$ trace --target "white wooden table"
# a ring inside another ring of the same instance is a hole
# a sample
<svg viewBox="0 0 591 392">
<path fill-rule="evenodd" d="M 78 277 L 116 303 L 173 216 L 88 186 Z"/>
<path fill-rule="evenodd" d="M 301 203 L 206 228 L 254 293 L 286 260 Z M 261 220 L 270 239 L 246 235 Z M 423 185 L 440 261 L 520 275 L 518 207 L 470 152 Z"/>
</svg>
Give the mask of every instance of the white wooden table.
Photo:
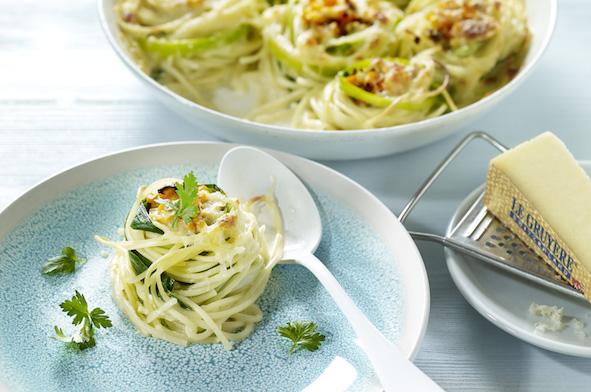
<svg viewBox="0 0 591 392">
<path fill-rule="evenodd" d="M 0 11 L 0 193 L 0 210 L 35 183 L 70 166 L 121 149 L 153 143 L 192 140 L 217 140 L 214 136 L 195 128 L 160 105 L 123 65 L 112 51 L 100 28 L 95 1 L 56 0 L 51 2 L 36 0 L 2 0 Z M 475 129 L 487 131 L 506 145 L 513 145 L 547 130 L 553 131 L 565 142 L 578 159 L 591 159 L 591 48 L 588 41 L 591 30 L 591 3 L 587 0 L 560 0 L 557 27 L 549 48 L 531 77 L 506 101 L 471 126 L 442 141 L 399 155 L 352 162 L 321 162 L 352 178 L 380 198 L 393 212 L 398 213 L 432 169 L 463 136 Z M 591 391 L 591 360 L 557 354 L 532 346 L 498 329 L 473 309 L 460 294 L 447 271 L 443 250 L 438 244 L 418 243 L 429 274 L 432 299 L 429 325 L 415 363 L 448 391 Z M 476 143 L 463 154 L 412 213 L 405 225 L 412 230 L 442 233 L 456 207 L 472 189 L 484 182 L 487 162 L 496 152 L 484 143 Z"/>
</svg>

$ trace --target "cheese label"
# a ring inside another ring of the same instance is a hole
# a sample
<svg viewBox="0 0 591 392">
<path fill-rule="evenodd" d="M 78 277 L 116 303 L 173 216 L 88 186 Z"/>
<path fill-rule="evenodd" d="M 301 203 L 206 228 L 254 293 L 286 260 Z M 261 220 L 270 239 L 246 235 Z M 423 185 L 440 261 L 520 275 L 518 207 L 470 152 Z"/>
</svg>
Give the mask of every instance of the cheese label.
<svg viewBox="0 0 591 392">
<path fill-rule="evenodd" d="M 550 259 L 551 263 L 565 278 L 570 280 L 572 274 L 573 256 L 567 249 L 564 249 L 548 230 L 536 218 L 533 212 L 524 207 L 522 203 L 517 201 L 517 197 L 513 197 L 513 201 L 509 215 L 510 217 L 518 226 L 536 245 L 541 252 Z"/>
<path fill-rule="evenodd" d="M 572 285 L 584 294 L 591 303 L 591 290 L 586 292 L 585 287 L 591 287 L 591 274 L 579 261 L 575 255 L 513 183 L 501 170 L 491 163 L 488 170 L 486 189 L 484 199 L 484 204 L 489 210 L 493 214 L 537 254 L 541 257 Z"/>
</svg>

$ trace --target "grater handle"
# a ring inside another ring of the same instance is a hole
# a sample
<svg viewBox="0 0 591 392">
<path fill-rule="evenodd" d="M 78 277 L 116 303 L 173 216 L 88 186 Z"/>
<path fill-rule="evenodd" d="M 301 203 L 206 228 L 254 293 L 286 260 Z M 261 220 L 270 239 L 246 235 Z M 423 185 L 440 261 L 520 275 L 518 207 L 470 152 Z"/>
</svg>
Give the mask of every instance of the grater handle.
<svg viewBox="0 0 591 392">
<path fill-rule="evenodd" d="M 480 131 L 476 131 L 469 134 L 456 146 L 435 170 L 423 184 L 403 209 L 398 217 L 399 222 L 403 223 L 414 207 L 420 199 L 440 175 L 470 141 L 476 138 L 480 138 L 487 141 L 502 152 L 506 151 L 507 148 L 495 139 L 486 133 Z"/>
<path fill-rule="evenodd" d="M 409 233 L 413 239 L 426 241 L 435 242 L 467 255 L 475 257 L 482 260 L 490 260 L 483 253 L 475 251 L 471 248 L 466 246 L 462 243 L 446 237 L 434 234 L 417 232 L 409 232 Z M 501 263 L 497 263 L 493 260 L 491 260 L 494 264 L 505 267 L 505 264 Z"/>
</svg>

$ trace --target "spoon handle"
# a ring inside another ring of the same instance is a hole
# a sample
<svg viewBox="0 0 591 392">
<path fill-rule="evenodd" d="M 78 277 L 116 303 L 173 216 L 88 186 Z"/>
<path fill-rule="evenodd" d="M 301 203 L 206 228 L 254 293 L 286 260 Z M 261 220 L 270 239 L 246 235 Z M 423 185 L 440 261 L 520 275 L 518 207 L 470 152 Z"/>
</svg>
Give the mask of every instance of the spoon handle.
<svg viewBox="0 0 591 392">
<path fill-rule="evenodd" d="M 312 254 L 306 253 L 293 258 L 298 264 L 303 265 L 311 271 L 328 291 L 350 323 L 358 337 L 360 344 L 368 356 L 385 391 L 444 391 L 440 387 L 419 369 L 382 335 L 358 308 L 323 263 Z"/>
</svg>

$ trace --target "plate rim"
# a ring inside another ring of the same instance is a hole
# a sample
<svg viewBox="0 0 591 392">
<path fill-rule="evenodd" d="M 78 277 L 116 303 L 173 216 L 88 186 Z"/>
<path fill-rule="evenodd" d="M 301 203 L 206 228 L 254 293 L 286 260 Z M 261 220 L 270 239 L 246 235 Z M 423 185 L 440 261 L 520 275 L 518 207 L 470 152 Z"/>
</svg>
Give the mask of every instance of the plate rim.
<svg viewBox="0 0 591 392">
<path fill-rule="evenodd" d="M 405 357 L 414 361 L 425 334 L 430 312 L 430 292 L 427 272 L 421 255 L 410 235 L 391 210 L 373 194 L 352 179 L 331 168 L 311 160 L 287 153 L 265 148 L 257 147 L 275 156 L 297 174 L 305 170 L 311 171 L 316 170 L 355 189 L 372 200 L 372 206 L 384 214 L 378 219 L 385 224 L 393 224 L 392 231 L 397 236 L 396 247 L 401 249 L 393 249 L 391 242 L 383 238 L 397 262 L 397 268 L 404 284 L 405 307 L 402 325 L 397 345 Z M 161 164 L 157 162 L 148 163 L 140 161 L 119 167 L 119 171 L 113 167 L 122 161 L 129 162 L 129 157 L 162 151 L 205 148 L 218 150 L 221 158 L 224 152 L 241 144 L 205 141 L 192 141 L 190 142 L 172 142 L 151 144 L 133 147 L 101 155 L 70 166 L 34 184 L 0 211 L 0 220 L 4 223 L 0 228 L 0 241 L 4 240 L 25 218 L 45 204 L 77 188 L 122 172 Z M 172 158 L 169 165 L 191 163 L 186 156 Z M 363 215 L 360 210 L 356 210 L 366 222 L 377 230 L 376 222 L 368 221 L 368 217 Z M 409 273 L 413 276 L 422 278 L 411 285 L 407 281 Z M 104 163 L 110 163 L 106 170 L 98 172 L 93 171 Z M 0 391 L 9 391 L 4 384 L 0 381 Z M 409 298 L 412 298 L 413 306 L 409 306 Z M 413 259 L 411 263 L 401 261 Z M 83 174 L 94 173 L 88 177 Z M 66 184 L 63 188 L 59 184 Z M 304 179 L 304 183 L 310 182 Z"/>
<path fill-rule="evenodd" d="M 509 334 L 534 346 L 550 351 L 562 354 L 587 358 L 591 358 L 591 346 L 583 346 L 552 339 L 552 334 L 536 334 L 533 330 L 529 331 L 511 322 L 510 318 L 506 316 L 509 312 L 504 310 L 483 292 L 478 285 L 478 280 L 465 257 L 459 252 L 446 247 L 444 248 L 447 267 L 454 283 L 464 298 L 477 312 L 494 325 Z M 456 209 L 446 229 L 445 235 L 449 236 L 453 228 L 472 203 L 483 190 L 485 185 L 480 185 L 465 198 Z M 591 169 L 591 161 L 579 160 L 580 164 L 588 173 Z M 564 298 L 556 295 L 558 304 Z M 523 281 L 527 286 L 536 284 Z M 527 315 L 528 310 L 524 309 L 524 319 Z M 555 296 L 550 290 L 549 295 Z"/>
</svg>

